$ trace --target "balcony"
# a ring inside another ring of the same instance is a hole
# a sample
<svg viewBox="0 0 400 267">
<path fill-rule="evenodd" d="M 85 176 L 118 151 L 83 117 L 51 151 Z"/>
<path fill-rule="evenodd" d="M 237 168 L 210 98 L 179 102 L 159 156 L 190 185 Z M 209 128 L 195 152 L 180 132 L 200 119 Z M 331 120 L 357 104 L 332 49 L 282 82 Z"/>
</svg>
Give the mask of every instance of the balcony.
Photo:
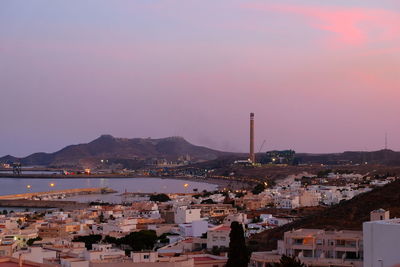
<svg viewBox="0 0 400 267">
<path fill-rule="evenodd" d="M 313 244 L 293 244 L 291 247 L 291 249 L 298 250 L 312 250 L 314 248 Z"/>
<path fill-rule="evenodd" d="M 349 244 L 345 243 L 347 244 L 337 244 L 334 249 L 334 250 L 339 251 L 348 251 L 353 252 L 362 251 L 362 248 L 358 247 L 357 248 L 357 244 Z"/>
</svg>

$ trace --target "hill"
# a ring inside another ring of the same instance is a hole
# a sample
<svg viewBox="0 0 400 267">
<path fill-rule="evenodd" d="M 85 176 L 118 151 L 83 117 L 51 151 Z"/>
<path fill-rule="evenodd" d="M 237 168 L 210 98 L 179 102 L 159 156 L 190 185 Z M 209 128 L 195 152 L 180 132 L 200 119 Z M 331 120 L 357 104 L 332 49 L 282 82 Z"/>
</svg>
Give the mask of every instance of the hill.
<svg viewBox="0 0 400 267">
<path fill-rule="evenodd" d="M 336 205 L 294 222 L 277 228 L 265 231 L 252 237 L 249 243 L 254 250 L 263 251 L 276 249 L 277 241 L 283 238 L 284 232 L 294 229 L 304 228 L 315 229 L 340 230 L 344 229 L 351 230 L 362 230 L 362 222 L 369 221 L 370 211 L 382 208 L 390 211 L 392 217 L 400 217 L 400 207 L 398 204 L 400 200 L 400 179 L 383 187 L 377 188 L 369 192 L 357 196 L 350 200 L 342 202 Z"/>
<path fill-rule="evenodd" d="M 316 154 L 300 153 L 296 154 L 296 158 L 298 159 L 300 163 L 315 164 L 325 164 L 329 165 L 348 164 L 363 164 L 366 162 L 369 164 L 396 165 L 400 165 L 400 152 L 393 151 L 388 149 L 383 149 L 383 150 L 367 152 L 361 151 L 348 151 L 341 153 Z"/>
<path fill-rule="evenodd" d="M 6 163 L 19 161 L 24 165 L 50 166 L 59 167 L 68 166 L 73 167 L 87 165 L 91 165 L 95 162 L 100 162 L 101 159 L 108 159 L 113 161 L 124 160 L 142 160 L 150 158 L 164 158 L 168 160 L 176 160 L 180 157 L 189 155 L 191 159 L 198 161 L 216 159 L 217 157 L 227 153 L 200 146 L 193 145 L 181 137 L 171 137 L 158 139 L 142 138 L 135 138 L 131 139 L 123 138 L 116 138 L 110 135 L 103 135 L 87 144 L 71 145 L 64 148 L 54 153 L 35 153 L 24 158 L 17 158 L 10 156 L 0 158 L 0 163 Z"/>
</svg>

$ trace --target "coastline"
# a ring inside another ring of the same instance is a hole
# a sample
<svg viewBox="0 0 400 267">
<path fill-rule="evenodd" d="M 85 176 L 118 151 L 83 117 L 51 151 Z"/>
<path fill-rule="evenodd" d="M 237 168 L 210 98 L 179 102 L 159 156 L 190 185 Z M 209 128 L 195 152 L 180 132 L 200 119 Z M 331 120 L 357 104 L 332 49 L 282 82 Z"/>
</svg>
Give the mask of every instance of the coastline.
<svg viewBox="0 0 400 267">
<path fill-rule="evenodd" d="M 0 180 L 3 179 L 135 179 L 139 178 L 144 179 L 148 178 L 165 179 L 184 180 L 182 181 L 200 182 L 212 184 L 217 185 L 219 190 L 223 190 L 225 188 L 232 190 L 236 190 L 247 189 L 254 187 L 254 182 L 250 181 L 246 181 L 242 179 L 234 179 L 236 178 L 227 179 L 208 177 L 204 178 L 192 177 L 186 177 L 173 176 L 169 177 L 163 176 L 159 177 L 155 176 L 131 175 L 112 174 L 102 175 L 93 174 L 89 175 L 82 175 L 84 174 L 76 175 L 47 174 L 23 174 L 19 175 L 7 174 L 0 174 Z"/>
</svg>

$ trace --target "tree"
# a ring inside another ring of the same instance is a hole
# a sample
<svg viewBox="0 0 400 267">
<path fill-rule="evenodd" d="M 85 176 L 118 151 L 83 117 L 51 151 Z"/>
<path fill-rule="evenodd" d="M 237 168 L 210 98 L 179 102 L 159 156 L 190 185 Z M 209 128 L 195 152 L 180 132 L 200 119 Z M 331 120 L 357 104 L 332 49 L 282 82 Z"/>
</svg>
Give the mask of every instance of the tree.
<svg viewBox="0 0 400 267">
<path fill-rule="evenodd" d="M 218 246 L 213 246 L 211 253 L 214 255 L 220 255 L 220 250 Z"/>
<path fill-rule="evenodd" d="M 89 250 L 93 249 L 92 248 L 92 245 L 95 244 L 99 243 L 102 239 L 102 236 L 100 235 L 90 235 L 86 236 L 78 236 L 73 239 L 72 242 L 83 242 L 85 243 L 85 247 Z"/>
<path fill-rule="evenodd" d="M 244 232 L 242 224 L 235 221 L 231 223 L 230 239 L 228 255 L 228 259 L 226 267 L 247 267 L 249 260 L 249 254 L 245 242 Z"/>
<path fill-rule="evenodd" d="M 297 257 L 293 256 L 292 257 L 284 255 L 282 255 L 282 256 L 279 263 L 268 264 L 267 266 L 270 267 L 306 267 L 306 265 L 300 261 Z"/>
<path fill-rule="evenodd" d="M 124 237 L 120 240 L 121 244 L 125 244 L 130 246 L 131 247 L 133 251 L 149 250 L 153 250 L 154 246 L 157 241 L 157 236 L 155 231 L 151 230 L 142 230 L 138 232 L 133 232 Z"/>
<path fill-rule="evenodd" d="M 237 198 L 240 198 L 244 196 L 245 194 L 243 192 L 239 192 L 235 194 L 236 199 Z"/>
<path fill-rule="evenodd" d="M 206 200 L 202 200 L 201 203 L 202 204 L 217 204 L 211 199 L 204 199 Z"/>
<path fill-rule="evenodd" d="M 172 200 L 167 196 L 169 195 L 163 194 L 155 194 L 150 196 L 150 201 L 159 202 L 166 202 Z"/>
<path fill-rule="evenodd" d="M 262 222 L 262 220 L 260 216 L 255 216 L 252 221 L 252 223 L 258 223 Z"/>
<path fill-rule="evenodd" d="M 105 221 L 104 215 L 105 214 L 101 213 L 98 218 L 99 218 L 99 222 L 102 223 L 106 222 Z"/>
<path fill-rule="evenodd" d="M 114 237 L 110 236 L 107 235 L 103 240 L 103 242 L 107 243 L 108 244 L 114 244 L 119 246 L 120 244 L 119 239 Z"/>
<path fill-rule="evenodd" d="M 35 237 L 37 238 L 32 238 L 27 240 L 26 244 L 29 246 L 32 246 L 35 241 L 40 241 L 43 239 L 40 237 Z"/>
<path fill-rule="evenodd" d="M 108 236 L 105 237 L 103 241 L 110 244 L 114 244 L 118 246 L 124 245 L 128 245 L 133 251 L 150 250 L 152 250 L 158 239 L 155 231 L 151 230 L 142 230 L 138 232 L 133 232 L 121 238 L 116 238 Z"/>
<path fill-rule="evenodd" d="M 168 236 L 176 236 L 180 234 L 174 233 L 164 233 L 158 237 L 159 242 L 162 243 L 169 243 L 169 239 Z"/>
<path fill-rule="evenodd" d="M 252 191 L 253 194 L 257 195 L 263 192 L 266 188 L 265 184 L 264 183 L 260 183 L 256 185 Z"/>
</svg>

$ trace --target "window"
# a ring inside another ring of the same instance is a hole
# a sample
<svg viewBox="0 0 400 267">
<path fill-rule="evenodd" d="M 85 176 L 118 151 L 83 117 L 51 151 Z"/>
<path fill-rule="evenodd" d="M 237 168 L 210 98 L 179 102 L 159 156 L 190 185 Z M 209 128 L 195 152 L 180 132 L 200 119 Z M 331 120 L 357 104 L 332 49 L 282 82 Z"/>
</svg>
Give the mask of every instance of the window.
<svg viewBox="0 0 400 267">
<path fill-rule="evenodd" d="M 358 254 L 355 252 L 346 252 L 346 259 L 360 259 L 360 255 L 356 255 Z"/>
<path fill-rule="evenodd" d="M 149 259 L 149 256 L 151 255 L 144 255 L 143 258 L 145 259 Z"/>
<path fill-rule="evenodd" d="M 306 257 L 313 257 L 313 251 L 311 250 L 303 250 L 303 256 Z"/>
<path fill-rule="evenodd" d="M 302 245 L 303 243 L 303 239 L 293 239 L 293 244 L 298 245 Z"/>
<path fill-rule="evenodd" d="M 346 240 L 337 240 L 336 242 L 336 246 L 340 247 L 344 247 L 346 242 L 344 241 Z"/>
<path fill-rule="evenodd" d="M 353 248 L 357 246 L 357 242 L 356 241 L 348 240 L 350 241 L 346 241 L 345 246 L 348 247 L 352 247 Z"/>
</svg>

